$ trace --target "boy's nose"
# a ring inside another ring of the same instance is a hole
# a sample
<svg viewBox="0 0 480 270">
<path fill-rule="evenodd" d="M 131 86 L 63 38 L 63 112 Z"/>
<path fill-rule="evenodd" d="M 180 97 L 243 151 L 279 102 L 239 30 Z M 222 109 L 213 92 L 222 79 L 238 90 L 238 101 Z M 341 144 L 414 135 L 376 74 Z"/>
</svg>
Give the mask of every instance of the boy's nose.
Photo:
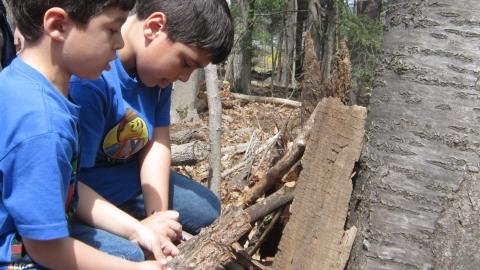
<svg viewBox="0 0 480 270">
<path fill-rule="evenodd" d="M 117 35 L 119 36 L 113 40 L 115 41 L 114 44 L 114 50 L 119 50 L 123 48 L 125 43 L 124 42 L 124 41 L 121 35 Z"/>
</svg>

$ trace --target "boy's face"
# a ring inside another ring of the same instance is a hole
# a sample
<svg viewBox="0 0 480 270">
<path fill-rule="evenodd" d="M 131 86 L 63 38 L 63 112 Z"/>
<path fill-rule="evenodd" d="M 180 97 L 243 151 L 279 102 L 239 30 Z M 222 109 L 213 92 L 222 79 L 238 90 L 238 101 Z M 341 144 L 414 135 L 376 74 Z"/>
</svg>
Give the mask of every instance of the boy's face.
<svg viewBox="0 0 480 270">
<path fill-rule="evenodd" d="M 137 53 L 136 64 L 138 75 L 144 84 L 151 87 L 154 86 L 165 87 L 174 82 L 179 80 L 184 82 L 188 80 L 191 74 L 195 69 L 204 67 L 210 63 L 210 60 L 207 52 L 196 47 L 179 42 L 173 42 L 168 38 L 166 33 L 161 31 L 145 48 Z"/>
<path fill-rule="evenodd" d="M 76 25 L 72 27 L 66 36 L 63 47 L 63 58 L 64 64 L 70 73 L 84 79 L 95 79 L 100 76 L 102 70 L 110 70 L 109 62 L 116 58 L 116 51 L 122 48 L 124 45 L 120 30 L 129 13 L 118 8 L 113 7 L 106 9 L 99 14 L 91 18 L 86 26 L 80 26 Z"/>
</svg>

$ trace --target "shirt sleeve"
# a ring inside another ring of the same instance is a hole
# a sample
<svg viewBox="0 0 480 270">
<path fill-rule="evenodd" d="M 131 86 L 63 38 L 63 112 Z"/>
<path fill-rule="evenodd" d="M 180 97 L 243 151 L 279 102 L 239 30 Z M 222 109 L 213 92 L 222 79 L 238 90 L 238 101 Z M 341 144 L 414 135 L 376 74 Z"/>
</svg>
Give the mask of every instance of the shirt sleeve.
<svg viewBox="0 0 480 270">
<path fill-rule="evenodd" d="M 14 222 L 20 235 L 35 240 L 51 240 L 65 237 L 69 235 L 67 222 L 65 216 L 65 203 L 68 187 L 73 175 L 71 161 L 74 150 L 73 142 L 61 137 L 55 133 L 46 133 L 23 142 L 16 146 L 2 161 L 4 170 L 3 183 L 3 200 L 4 206 Z"/>
<path fill-rule="evenodd" d="M 170 114 L 171 100 L 172 84 L 171 84 L 165 88 L 161 89 L 160 96 L 157 105 L 156 110 L 155 127 L 166 127 L 170 126 Z"/>
<path fill-rule="evenodd" d="M 90 168 L 95 166 L 95 162 L 97 157 L 97 153 L 100 148 L 105 130 L 106 117 L 109 110 L 107 100 L 108 98 L 98 85 L 101 81 L 98 80 L 94 81 L 76 81 L 70 83 L 70 95 L 73 101 L 81 107 L 80 112 L 80 133 L 81 147 L 80 166 L 83 168 Z"/>
</svg>

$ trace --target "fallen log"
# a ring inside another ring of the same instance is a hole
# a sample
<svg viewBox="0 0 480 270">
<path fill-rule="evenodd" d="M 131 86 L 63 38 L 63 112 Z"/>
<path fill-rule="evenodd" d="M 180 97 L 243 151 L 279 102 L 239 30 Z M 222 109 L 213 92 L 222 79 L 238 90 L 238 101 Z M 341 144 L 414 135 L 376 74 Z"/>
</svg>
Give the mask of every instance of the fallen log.
<svg viewBox="0 0 480 270">
<path fill-rule="evenodd" d="M 207 158 L 209 154 L 209 147 L 208 143 L 201 141 L 194 141 L 189 143 L 178 145 L 171 145 L 172 158 L 171 162 L 173 166 L 186 165 L 192 165 Z"/>
<path fill-rule="evenodd" d="M 173 269 L 198 270 L 212 270 L 217 268 L 217 267 L 230 261 L 233 255 L 230 248 L 233 243 L 237 242 L 239 238 L 251 230 L 251 223 L 280 207 L 292 201 L 295 187 L 284 187 L 262 201 L 244 210 L 238 207 L 231 205 L 227 207 L 221 218 L 208 227 L 203 229 L 200 234 L 179 245 L 180 254 L 167 264 Z"/>
<path fill-rule="evenodd" d="M 302 104 L 301 102 L 296 101 L 287 99 L 272 97 L 255 96 L 247 95 L 236 93 L 230 93 L 230 96 L 234 98 L 244 100 L 256 102 L 270 103 L 283 105 L 295 108 L 300 108 Z"/>
<path fill-rule="evenodd" d="M 192 128 L 184 129 L 174 132 L 170 134 L 170 140 L 171 144 L 175 144 L 178 145 L 187 143 L 193 141 L 206 141 L 208 137 L 208 131 L 205 127 L 201 127 L 199 128 Z"/>
</svg>

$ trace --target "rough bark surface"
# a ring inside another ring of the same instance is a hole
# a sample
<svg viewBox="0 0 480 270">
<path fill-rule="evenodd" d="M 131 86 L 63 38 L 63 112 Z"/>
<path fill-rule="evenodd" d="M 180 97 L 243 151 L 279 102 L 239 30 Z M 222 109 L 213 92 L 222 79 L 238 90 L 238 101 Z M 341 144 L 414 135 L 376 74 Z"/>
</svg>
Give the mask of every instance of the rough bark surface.
<svg viewBox="0 0 480 270">
<path fill-rule="evenodd" d="M 187 270 L 191 269 L 200 270 L 212 270 L 222 264 L 227 262 L 231 259 L 232 255 L 229 249 L 230 245 L 237 241 L 243 235 L 251 229 L 250 222 L 250 218 L 248 214 L 239 208 L 235 207 L 228 207 L 222 217 L 207 228 L 202 230 L 200 234 L 179 246 L 181 253 L 173 260 L 168 265 L 173 269 L 182 269 Z"/>
<path fill-rule="evenodd" d="M 346 100 L 346 95 L 351 83 L 351 65 L 349 57 L 349 51 L 344 41 L 340 42 L 340 46 L 334 58 L 334 60 L 330 68 L 329 79 L 324 81 L 322 78 L 322 68 L 320 63 L 315 55 L 313 41 L 308 32 L 307 32 L 305 40 L 305 68 L 304 79 L 302 85 L 301 100 L 302 98 L 302 119 L 306 119 L 311 113 L 320 100 L 325 97 L 339 97 L 345 104 Z"/>
<path fill-rule="evenodd" d="M 357 106 L 349 107 L 343 105 L 339 99 L 325 98 L 320 104 L 304 158 L 304 167 L 297 184 L 294 201 L 291 208 L 292 215 L 285 229 L 279 246 L 279 250 L 274 260 L 273 269 L 299 269 L 303 270 L 334 269 L 342 270 L 345 266 L 352 243 L 355 229 L 345 232 L 344 228 L 352 189 L 351 175 L 356 161 L 360 156 L 364 135 L 364 129 L 366 114 L 366 108 Z"/>
<path fill-rule="evenodd" d="M 480 205 L 479 164 L 480 144 L 479 140 L 480 96 L 478 85 L 480 54 L 478 43 L 480 35 L 480 0 L 436 1 L 403 0 L 387 2 L 383 58 L 372 97 L 367 132 L 368 141 L 362 156 L 359 176 L 356 180 L 354 196 L 352 200 L 350 224 L 355 224 L 359 229 L 348 269 L 477 269 L 480 264 Z"/>
</svg>

